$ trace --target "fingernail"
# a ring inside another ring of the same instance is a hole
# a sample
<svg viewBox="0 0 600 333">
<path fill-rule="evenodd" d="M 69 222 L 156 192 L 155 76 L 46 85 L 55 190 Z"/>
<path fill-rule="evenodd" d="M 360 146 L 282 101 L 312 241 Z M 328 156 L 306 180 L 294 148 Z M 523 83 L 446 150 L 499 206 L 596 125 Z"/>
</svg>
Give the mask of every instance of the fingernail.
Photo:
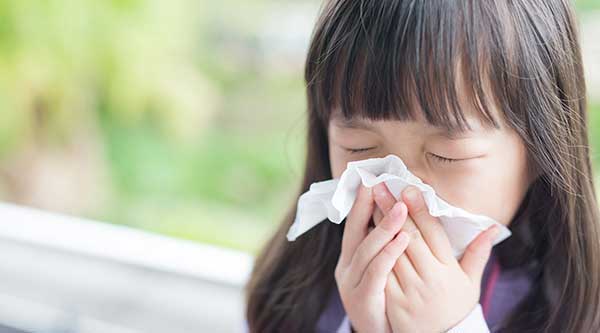
<svg viewBox="0 0 600 333">
<path fill-rule="evenodd" d="M 417 199 L 418 195 L 418 189 L 412 186 L 409 186 L 408 189 L 405 190 L 405 195 L 406 199 L 412 202 L 413 202 Z"/>
</svg>

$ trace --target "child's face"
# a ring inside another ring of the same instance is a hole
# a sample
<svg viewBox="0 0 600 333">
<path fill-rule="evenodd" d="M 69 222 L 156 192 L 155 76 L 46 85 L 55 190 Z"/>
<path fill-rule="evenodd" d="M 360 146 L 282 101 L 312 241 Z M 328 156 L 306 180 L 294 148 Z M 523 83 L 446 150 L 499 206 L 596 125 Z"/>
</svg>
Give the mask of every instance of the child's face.
<svg viewBox="0 0 600 333">
<path fill-rule="evenodd" d="M 504 127 L 500 129 L 485 129 L 474 117 L 469 120 L 472 130 L 456 137 L 450 137 L 453 133 L 445 133 L 442 129 L 431 126 L 421 117 L 416 121 L 375 121 L 360 119 L 348 121 L 334 112 L 329 125 L 329 152 L 333 177 L 340 177 L 348 162 L 394 154 L 400 157 L 411 172 L 433 187 L 441 198 L 453 205 L 464 209 L 472 213 L 488 215 L 506 226 L 510 223 L 526 192 L 532 177 L 528 174 L 526 149 L 521 139 L 514 130 Z M 458 161 L 442 161 L 434 155 L 456 160 Z M 361 149 L 353 153 L 351 149 Z"/>
</svg>

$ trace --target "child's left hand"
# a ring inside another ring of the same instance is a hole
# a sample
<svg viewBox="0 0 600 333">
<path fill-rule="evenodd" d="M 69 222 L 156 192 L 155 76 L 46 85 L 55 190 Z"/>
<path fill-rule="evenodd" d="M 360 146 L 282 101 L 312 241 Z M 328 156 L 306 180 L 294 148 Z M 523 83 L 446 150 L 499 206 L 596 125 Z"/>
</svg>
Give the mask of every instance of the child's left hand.
<svg viewBox="0 0 600 333">
<path fill-rule="evenodd" d="M 457 324 L 469 314 L 479 301 L 481 278 L 492 248 L 492 241 L 500 230 L 494 225 L 480 234 L 467 248 L 460 262 L 453 256 L 453 252 L 445 231 L 437 218 L 430 215 L 420 190 L 411 185 L 402 192 L 402 199 L 407 205 L 409 212 L 402 230 L 410 232 L 411 239 L 405 252 L 397 261 L 392 274 L 389 275 L 385 291 L 387 317 L 394 332 L 445 332 Z M 382 182 L 374 187 L 374 196 L 379 210 L 373 218 L 376 225 L 397 201 Z M 416 197 L 411 200 L 409 195 L 411 187 L 415 190 Z"/>
</svg>

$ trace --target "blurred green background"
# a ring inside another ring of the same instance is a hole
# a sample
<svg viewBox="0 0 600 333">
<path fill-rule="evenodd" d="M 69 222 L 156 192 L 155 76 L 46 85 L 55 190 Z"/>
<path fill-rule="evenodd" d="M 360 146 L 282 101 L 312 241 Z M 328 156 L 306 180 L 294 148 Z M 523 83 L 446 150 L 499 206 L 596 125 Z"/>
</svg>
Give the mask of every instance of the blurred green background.
<svg viewBox="0 0 600 333">
<path fill-rule="evenodd" d="M 0 0 L 0 198 L 4 200 L 153 231 L 168 235 L 256 253 L 262 243 L 274 229 L 292 202 L 303 164 L 304 108 L 303 61 L 320 1 L 224 0 L 220 1 L 94 0 Z M 594 152 L 600 145 L 600 97 L 598 93 L 600 70 L 600 0 L 578 1 L 590 98 L 591 136 Z M 594 163 L 600 166 L 598 156 L 594 153 Z"/>
</svg>

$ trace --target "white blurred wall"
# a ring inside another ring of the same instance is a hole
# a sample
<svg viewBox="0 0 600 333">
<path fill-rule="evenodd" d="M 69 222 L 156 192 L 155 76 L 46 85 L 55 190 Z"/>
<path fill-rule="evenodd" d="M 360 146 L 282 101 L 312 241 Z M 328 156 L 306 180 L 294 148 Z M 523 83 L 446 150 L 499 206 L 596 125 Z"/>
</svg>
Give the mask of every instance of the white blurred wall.
<svg viewBox="0 0 600 333">
<path fill-rule="evenodd" d="M 238 332 L 243 328 L 243 300 L 242 287 L 249 273 L 252 258 L 245 254 L 168 238 L 122 227 L 46 213 L 10 205 L 0 204 L 0 333 L 3 325 L 31 332 L 116 333 L 149 332 Z"/>
</svg>

